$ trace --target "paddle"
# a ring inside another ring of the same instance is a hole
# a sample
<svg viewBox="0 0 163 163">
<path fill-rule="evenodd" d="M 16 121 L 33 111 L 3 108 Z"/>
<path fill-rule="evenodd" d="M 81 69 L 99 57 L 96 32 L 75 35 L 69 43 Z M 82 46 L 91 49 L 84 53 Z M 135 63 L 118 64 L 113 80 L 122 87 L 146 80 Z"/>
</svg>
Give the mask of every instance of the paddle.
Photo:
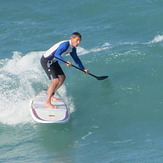
<svg viewBox="0 0 163 163">
<path fill-rule="evenodd" d="M 91 76 L 94 77 L 99 80 L 103 80 L 107 78 L 109 77 L 107 76 L 99 76 L 101 77 L 97 76 L 96 76 L 90 73 L 87 73 Z M 73 67 L 81 71 L 86 72 L 84 70 L 77 67 L 78 66 L 70 65 Z M 69 63 L 57 57 L 54 57 L 57 59 L 65 63 Z"/>
</svg>

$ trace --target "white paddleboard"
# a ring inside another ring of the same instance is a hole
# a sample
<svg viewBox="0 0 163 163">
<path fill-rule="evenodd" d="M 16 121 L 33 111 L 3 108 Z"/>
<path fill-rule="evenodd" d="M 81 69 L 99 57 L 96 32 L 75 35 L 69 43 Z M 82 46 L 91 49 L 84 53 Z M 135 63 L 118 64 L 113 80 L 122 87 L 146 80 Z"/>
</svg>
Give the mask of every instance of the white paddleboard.
<svg viewBox="0 0 163 163">
<path fill-rule="evenodd" d="M 31 100 L 30 111 L 32 116 L 35 121 L 41 123 L 64 123 L 68 121 L 70 115 L 66 105 L 61 99 L 61 98 L 57 96 L 57 98 L 61 100 L 62 101 L 58 102 L 52 101 L 52 104 L 57 106 L 57 108 L 56 109 L 50 108 L 45 107 L 44 104 L 45 106 L 46 95 L 46 91 L 43 91 L 41 92 L 33 98 L 32 102 Z"/>
</svg>

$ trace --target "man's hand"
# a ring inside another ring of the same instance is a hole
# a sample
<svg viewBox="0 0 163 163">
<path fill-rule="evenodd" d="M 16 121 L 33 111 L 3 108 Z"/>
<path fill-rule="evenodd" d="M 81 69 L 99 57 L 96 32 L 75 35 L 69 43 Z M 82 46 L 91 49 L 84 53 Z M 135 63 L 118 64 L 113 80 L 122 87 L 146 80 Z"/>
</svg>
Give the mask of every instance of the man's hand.
<svg viewBox="0 0 163 163">
<path fill-rule="evenodd" d="M 68 67 L 71 67 L 72 65 L 72 63 L 68 61 L 65 63 Z"/>
<path fill-rule="evenodd" d="M 84 71 L 87 75 L 89 72 L 89 70 L 85 69 L 84 70 Z"/>
</svg>

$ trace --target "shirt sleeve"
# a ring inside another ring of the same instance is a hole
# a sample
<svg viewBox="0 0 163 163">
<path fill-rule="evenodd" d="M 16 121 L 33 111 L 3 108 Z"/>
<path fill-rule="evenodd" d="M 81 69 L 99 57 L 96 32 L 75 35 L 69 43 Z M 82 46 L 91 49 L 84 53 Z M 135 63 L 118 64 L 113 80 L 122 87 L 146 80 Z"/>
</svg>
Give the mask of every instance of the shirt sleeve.
<svg viewBox="0 0 163 163">
<path fill-rule="evenodd" d="M 61 56 L 62 54 L 63 53 L 67 50 L 69 46 L 69 42 L 65 42 L 61 43 L 57 49 L 54 54 L 54 57 L 56 57 L 60 59 L 61 59 L 61 60 L 55 59 L 58 61 L 63 63 L 65 63 L 60 60 L 66 61 L 65 62 L 67 61 Z"/>
<path fill-rule="evenodd" d="M 70 54 L 73 59 L 78 67 L 81 69 L 85 69 L 80 59 L 77 55 L 76 50 L 75 46 Z"/>
</svg>

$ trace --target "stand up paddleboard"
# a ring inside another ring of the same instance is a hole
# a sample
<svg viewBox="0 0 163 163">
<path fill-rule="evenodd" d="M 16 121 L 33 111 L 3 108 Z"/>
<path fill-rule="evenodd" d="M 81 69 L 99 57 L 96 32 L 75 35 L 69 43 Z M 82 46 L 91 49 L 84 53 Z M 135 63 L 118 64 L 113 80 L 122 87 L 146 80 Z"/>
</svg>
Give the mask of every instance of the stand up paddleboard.
<svg viewBox="0 0 163 163">
<path fill-rule="evenodd" d="M 57 108 L 55 109 L 50 108 L 43 106 L 45 105 L 46 95 L 46 91 L 43 91 L 41 92 L 33 98 L 32 102 L 31 100 L 30 111 L 32 116 L 35 121 L 41 123 L 63 123 L 67 122 L 69 118 L 69 113 L 66 104 L 62 101 L 60 97 L 57 96 L 56 98 L 61 100 L 59 102 L 53 101 L 52 100 L 52 104 L 57 106 Z"/>
</svg>

